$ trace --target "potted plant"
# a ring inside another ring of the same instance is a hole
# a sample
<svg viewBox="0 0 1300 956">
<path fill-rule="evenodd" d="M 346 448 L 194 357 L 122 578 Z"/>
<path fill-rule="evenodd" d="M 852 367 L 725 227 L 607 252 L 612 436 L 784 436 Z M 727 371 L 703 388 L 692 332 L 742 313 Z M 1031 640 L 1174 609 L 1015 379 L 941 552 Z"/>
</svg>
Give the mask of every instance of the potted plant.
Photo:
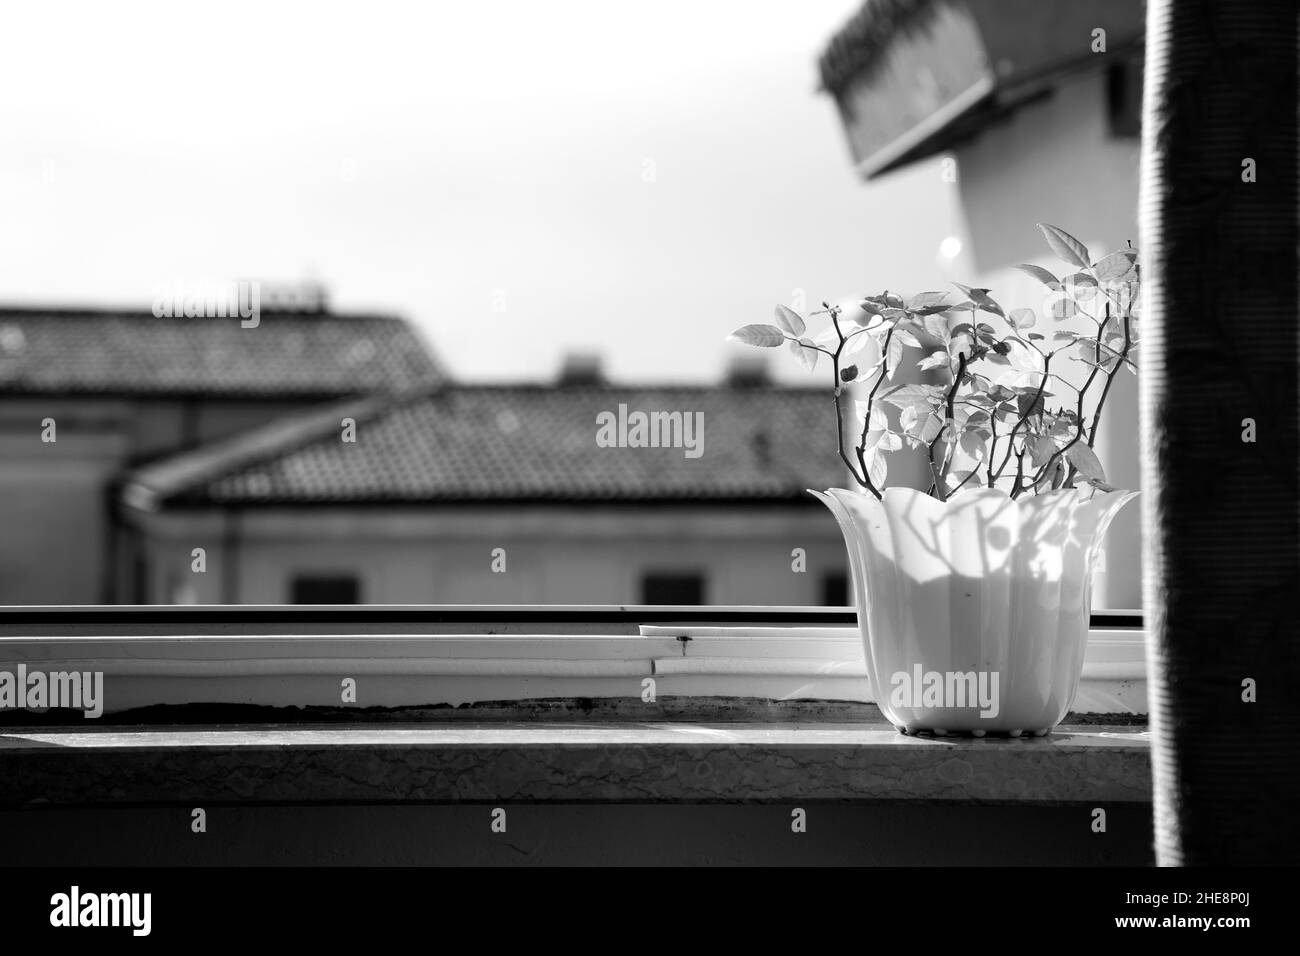
<svg viewBox="0 0 1300 956">
<path fill-rule="evenodd" d="M 1136 493 L 1111 488 L 1094 448 L 1105 401 L 1121 369 L 1136 373 L 1139 270 L 1137 252 L 1129 246 L 1093 262 L 1084 244 L 1057 227 L 1039 224 L 1052 251 L 1073 270 L 1061 278 L 1034 264 L 1018 267 L 1046 285 L 1042 322 L 1033 308 L 1002 309 L 986 289 L 956 285 L 965 298 L 950 303 L 948 293 L 924 292 L 907 298 L 887 291 L 861 300 L 860 309 L 826 305 L 812 316 L 828 316 L 828 328 L 813 338 L 802 315 L 778 305 L 775 325 L 747 325 L 730 337 L 750 346 L 788 348 L 812 371 L 825 359 L 832 380 L 839 456 L 858 487 L 811 491 L 835 514 L 847 546 L 869 678 L 880 710 L 901 732 L 1044 734 L 1063 719 L 1077 690 L 1089 629 L 1092 569 L 1103 535 L 1114 516 Z M 889 486 L 885 454 L 909 450 L 923 458 L 929 489 Z M 939 382 L 895 381 L 912 361 Z M 925 352 L 918 361 L 906 357 L 905 346 Z"/>
</svg>

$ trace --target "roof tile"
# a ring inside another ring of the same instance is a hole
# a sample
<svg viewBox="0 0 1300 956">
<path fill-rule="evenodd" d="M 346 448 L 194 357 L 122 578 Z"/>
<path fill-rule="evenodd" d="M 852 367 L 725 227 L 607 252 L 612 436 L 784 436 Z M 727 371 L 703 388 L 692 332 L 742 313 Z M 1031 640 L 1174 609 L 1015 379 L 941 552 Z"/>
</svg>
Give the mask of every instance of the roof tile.
<svg viewBox="0 0 1300 956">
<path fill-rule="evenodd" d="M 788 388 L 553 386 L 465 386 L 443 388 L 415 398 L 340 406 L 292 419 L 222 445 L 174 457 L 137 471 L 131 480 L 155 504 L 217 505 L 453 502 L 457 501 L 715 499 L 796 499 L 808 488 L 843 484 L 846 477 L 836 457 L 834 418 L 825 392 Z M 683 448 L 599 447 L 596 442 L 598 413 L 618 414 L 620 403 L 629 411 L 704 413 L 701 457 L 688 458 Z M 357 420 L 355 444 L 342 442 L 340 421 L 349 414 Z"/>
<path fill-rule="evenodd" d="M 330 397 L 428 387 L 446 379 L 428 347 L 405 321 L 389 317 L 319 313 L 263 312 L 258 326 L 244 329 L 237 318 L 168 318 L 141 311 L 0 308 L 0 394 L 102 394 L 267 397 L 299 396 Z"/>
</svg>

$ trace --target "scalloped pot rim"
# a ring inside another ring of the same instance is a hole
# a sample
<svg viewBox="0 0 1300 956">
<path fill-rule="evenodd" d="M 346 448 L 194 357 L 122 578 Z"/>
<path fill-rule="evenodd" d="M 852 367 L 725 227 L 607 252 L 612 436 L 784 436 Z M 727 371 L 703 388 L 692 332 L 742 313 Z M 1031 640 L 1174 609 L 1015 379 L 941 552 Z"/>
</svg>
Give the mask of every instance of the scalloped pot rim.
<svg viewBox="0 0 1300 956">
<path fill-rule="evenodd" d="M 1081 504 L 1115 502 L 1123 504 L 1138 496 L 1140 492 L 1117 489 L 1109 492 L 1095 492 L 1086 497 L 1082 497 L 1091 489 L 1080 488 L 1058 489 L 1014 499 L 1002 488 L 979 488 L 962 491 L 943 501 L 917 489 L 902 487 L 890 487 L 883 491 L 880 503 L 895 511 L 920 507 L 943 513 L 959 505 L 965 507 L 979 500 L 987 500 L 1014 505 L 1018 509 L 1047 507 L 1053 503 L 1072 498 Z M 836 487 L 823 490 L 805 489 L 817 498 L 827 497 L 839 501 L 841 496 L 861 499 L 876 504 L 877 498 L 866 491 Z"/>
</svg>

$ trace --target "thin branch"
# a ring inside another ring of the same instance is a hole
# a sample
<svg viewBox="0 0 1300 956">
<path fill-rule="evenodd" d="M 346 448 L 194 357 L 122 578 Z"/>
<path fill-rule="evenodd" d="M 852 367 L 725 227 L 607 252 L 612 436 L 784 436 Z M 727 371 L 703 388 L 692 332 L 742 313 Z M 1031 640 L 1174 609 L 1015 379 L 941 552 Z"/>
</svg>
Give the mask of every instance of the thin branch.
<svg viewBox="0 0 1300 956">
<path fill-rule="evenodd" d="M 993 472 L 993 460 L 995 456 L 998 437 L 996 430 L 996 414 L 990 413 L 989 420 L 991 437 L 988 449 L 987 470 L 987 487 L 991 488 L 995 487 L 995 478 Z M 978 471 L 978 463 L 975 470 Z"/>
<path fill-rule="evenodd" d="M 1050 469 L 1065 456 L 1069 449 L 1083 437 L 1085 431 L 1083 421 L 1083 410 L 1088 384 L 1087 382 L 1084 387 L 1078 390 L 1078 401 L 1076 417 L 1076 429 L 1074 437 L 1062 447 L 1056 451 L 1034 476 L 1029 486 L 1036 489 Z M 1067 481 L 1071 480 L 1072 476 L 1067 476 Z M 1089 383 L 1093 380 L 1090 375 Z M 1016 484 L 1019 485 L 1019 477 Z"/>
<path fill-rule="evenodd" d="M 994 477 L 995 481 L 1000 479 L 1012 455 L 1015 437 L 1028 420 L 1034 409 L 1043 398 L 1050 372 L 1050 362 L 1056 353 L 1050 353 L 1045 356 L 1044 369 L 1038 390 L 1026 413 L 1020 417 L 1009 434 L 1007 451 Z"/>
<path fill-rule="evenodd" d="M 833 399 L 835 407 L 837 431 L 837 450 L 840 458 L 856 481 L 879 499 L 883 496 L 875 487 L 870 477 L 861 448 L 857 448 L 857 455 L 863 471 L 859 473 L 846 453 L 844 446 L 844 430 L 841 397 L 844 389 L 840 376 L 840 356 L 847 341 L 841 332 L 838 320 L 838 309 L 831 309 L 830 313 L 839 344 L 832 357 L 833 387 Z"/>
<path fill-rule="evenodd" d="M 949 494 L 954 494 L 962 488 L 972 477 L 978 473 L 978 466 L 974 469 L 967 473 L 966 477 L 956 486 L 952 490 Z"/>
<path fill-rule="evenodd" d="M 888 357 L 890 344 L 896 327 L 891 327 L 885 338 L 881 351 L 881 367 L 880 374 L 868 395 L 867 402 L 867 409 L 868 413 L 863 424 L 862 435 L 859 444 L 864 446 L 869 429 L 870 411 L 874 404 L 875 396 L 881 385 L 889 375 Z"/>
<path fill-rule="evenodd" d="M 950 456 L 946 454 L 943 466 L 937 466 L 935 460 L 935 450 L 943 435 L 949 421 L 954 419 L 954 401 L 968 362 L 968 355 L 962 351 L 959 355 L 958 367 L 954 375 L 953 383 L 946 396 L 946 418 L 938 433 L 928 447 L 928 458 L 935 483 L 939 500 L 947 501 L 947 494 L 943 487 L 944 481 L 950 462 Z"/>
<path fill-rule="evenodd" d="M 1096 407 L 1090 432 L 1087 442 L 1090 448 L 1094 445 L 1103 408 L 1113 380 L 1128 359 L 1128 355 L 1132 348 L 1131 337 L 1131 313 L 1126 312 L 1124 316 L 1124 343 L 1113 370 L 1107 373 L 1107 380 Z"/>
</svg>

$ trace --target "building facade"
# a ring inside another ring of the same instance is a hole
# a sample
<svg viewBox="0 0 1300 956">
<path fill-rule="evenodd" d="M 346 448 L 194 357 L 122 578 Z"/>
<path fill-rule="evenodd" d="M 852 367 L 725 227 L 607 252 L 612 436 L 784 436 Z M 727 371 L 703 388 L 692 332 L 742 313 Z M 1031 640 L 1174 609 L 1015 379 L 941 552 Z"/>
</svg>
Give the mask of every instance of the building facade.
<svg viewBox="0 0 1300 956">
<path fill-rule="evenodd" d="M 123 489 L 124 519 L 133 532 L 151 603 L 618 604 L 842 605 L 849 602 L 844 546 L 831 515 L 805 491 L 844 483 L 834 457 L 834 421 L 823 392 L 765 386 L 651 387 L 556 384 L 528 386 L 443 386 L 413 398 L 344 403 L 214 446 L 162 460 L 131 473 Z M 635 414 L 650 411 L 696 417 L 699 431 L 675 445 L 671 426 L 657 447 L 637 442 Z M 602 422 L 633 419 L 619 442 L 604 441 Z"/>
<path fill-rule="evenodd" d="M 270 421 L 349 396 L 428 386 L 445 378 L 433 355 L 404 321 L 388 317 L 292 312 L 263 314 L 257 328 L 243 328 L 238 318 L 160 318 L 147 312 L 82 309 L 0 308 L 0 538 L 0 604 L 86 604 L 142 601 L 146 596 L 136 574 L 137 560 L 118 517 L 122 476 L 142 464 L 254 430 Z"/>
</svg>

